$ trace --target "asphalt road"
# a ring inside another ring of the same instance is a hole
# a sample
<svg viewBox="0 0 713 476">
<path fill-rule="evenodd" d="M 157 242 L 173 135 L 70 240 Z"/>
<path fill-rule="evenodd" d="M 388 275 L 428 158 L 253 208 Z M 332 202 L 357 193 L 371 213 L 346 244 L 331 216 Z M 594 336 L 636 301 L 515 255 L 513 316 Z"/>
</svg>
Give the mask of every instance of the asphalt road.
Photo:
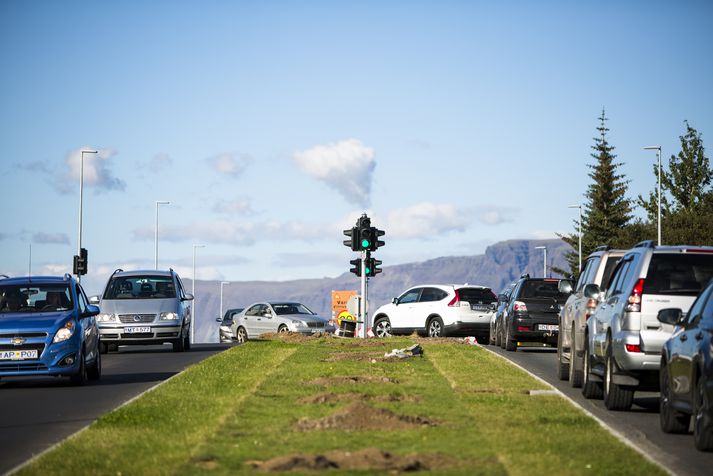
<svg viewBox="0 0 713 476">
<path fill-rule="evenodd" d="M 713 474 L 713 453 L 698 452 L 694 447 L 692 433 L 685 435 L 672 435 L 661 432 L 659 421 L 659 393 L 639 392 L 635 394 L 634 405 L 630 411 L 616 412 L 607 410 L 602 400 L 588 400 L 583 397 L 579 388 L 572 388 L 567 381 L 560 381 L 556 374 L 556 349 L 548 348 L 520 348 L 515 352 L 508 352 L 494 346 L 484 346 L 512 361 L 551 384 L 579 405 L 632 442 L 655 460 L 677 475 L 684 476 L 700 476 Z"/>
<path fill-rule="evenodd" d="M 119 352 L 102 355 L 102 379 L 82 387 L 69 386 L 68 379 L 50 378 L 3 378 L 0 382 L 0 474 L 4 474 L 13 468 L 86 426 L 102 415 L 119 406 L 126 401 L 195 363 L 227 348 L 219 344 L 193 345 L 191 352 L 173 353 L 170 345 L 121 347 Z"/>
</svg>

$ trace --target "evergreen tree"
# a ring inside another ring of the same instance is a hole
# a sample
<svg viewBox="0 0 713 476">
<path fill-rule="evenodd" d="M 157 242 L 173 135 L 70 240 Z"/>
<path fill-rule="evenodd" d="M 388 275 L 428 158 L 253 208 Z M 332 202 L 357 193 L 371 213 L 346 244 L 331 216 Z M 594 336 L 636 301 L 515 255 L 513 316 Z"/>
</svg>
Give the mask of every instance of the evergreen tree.
<svg viewBox="0 0 713 476">
<path fill-rule="evenodd" d="M 631 221 L 631 202 L 626 196 L 628 182 L 623 175 L 618 173 L 618 169 L 623 164 L 615 162 L 614 147 L 608 143 L 605 110 L 598 119 L 600 123 L 597 129 L 599 136 L 594 138 L 593 152 L 591 156 L 595 159 L 595 163 L 586 165 L 591 169 L 588 175 L 592 180 L 585 194 L 586 202 L 583 207 L 582 220 L 582 257 L 584 258 L 596 248 L 602 245 L 619 246 L 622 239 L 620 232 Z M 574 220 L 576 233 L 559 236 L 575 250 L 567 254 L 566 258 L 571 270 L 570 275 L 574 277 L 578 275 L 578 231 L 579 220 Z"/>
</svg>

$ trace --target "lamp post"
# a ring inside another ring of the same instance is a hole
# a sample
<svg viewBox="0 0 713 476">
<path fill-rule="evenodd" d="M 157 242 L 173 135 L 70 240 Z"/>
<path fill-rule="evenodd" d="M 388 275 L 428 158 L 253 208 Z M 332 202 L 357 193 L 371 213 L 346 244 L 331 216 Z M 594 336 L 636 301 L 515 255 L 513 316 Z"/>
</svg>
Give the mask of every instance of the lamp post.
<svg viewBox="0 0 713 476">
<path fill-rule="evenodd" d="M 159 236 L 158 227 L 159 205 L 166 205 L 170 204 L 170 201 L 156 201 L 155 204 L 156 205 L 155 212 L 155 269 L 159 270 L 158 269 L 158 234 Z"/>
<path fill-rule="evenodd" d="M 578 208 L 579 210 L 578 236 L 578 262 L 579 260 L 578 270 L 581 274 L 582 268 L 582 205 L 581 204 L 577 205 L 571 205 L 567 208 Z"/>
<path fill-rule="evenodd" d="M 232 283 L 224 281 L 223 281 L 221 281 L 220 286 L 220 316 L 222 319 L 223 313 L 223 289 L 224 285 L 228 285 Z"/>
<path fill-rule="evenodd" d="M 82 227 L 83 205 L 83 164 L 84 160 L 83 158 L 85 153 L 97 154 L 99 152 L 96 150 L 86 150 L 82 149 L 80 155 L 80 186 L 79 209 L 78 232 L 78 242 L 77 255 L 80 256 L 81 254 L 82 242 Z M 77 277 L 79 282 L 81 282 L 81 275 L 78 274 Z"/>
<path fill-rule="evenodd" d="M 192 317 L 193 321 L 191 325 L 190 341 L 194 344 L 194 331 L 196 323 L 197 318 L 196 309 L 195 288 L 196 272 L 196 249 L 206 247 L 202 244 L 193 244 L 193 265 L 192 288 L 192 293 L 194 297 L 192 307 Z"/>
<path fill-rule="evenodd" d="M 545 246 L 538 246 L 534 248 L 537 249 L 542 249 L 543 251 L 543 277 L 547 278 L 547 247 Z"/>
<path fill-rule="evenodd" d="M 655 146 L 647 146 L 642 149 L 647 150 L 657 150 L 658 170 L 658 203 L 657 226 L 657 230 L 658 246 L 661 246 L 662 242 L 661 223 L 661 175 L 662 171 L 661 164 L 661 145 Z"/>
</svg>

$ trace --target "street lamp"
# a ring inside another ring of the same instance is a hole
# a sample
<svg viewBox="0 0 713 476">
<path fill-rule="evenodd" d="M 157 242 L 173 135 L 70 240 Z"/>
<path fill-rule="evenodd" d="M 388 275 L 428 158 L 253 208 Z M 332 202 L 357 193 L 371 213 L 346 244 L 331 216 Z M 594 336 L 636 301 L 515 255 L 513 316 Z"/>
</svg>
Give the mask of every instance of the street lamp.
<svg viewBox="0 0 713 476">
<path fill-rule="evenodd" d="M 83 158 L 85 153 L 97 154 L 99 152 L 96 150 L 86 150 L 82 149 L 80 156 L 80 197 L 79 201 L 78 240 L 77 256 L 81 256 L 82 240 L 82 220 L 83 212 L 82 214 L 83 206 L 83 164 L 84 160 Z M 81 282 L 81 276 L 79 273 L 77 276 L 79 282 Z"/>
<path fill-rule="evenodd" d="M 535 249 L 542 249 L 543 251 L 543 277 L 547 278 L 547 247 L 545 246 L 536 246 Z"/>
<path fill-rule="evenodd" d="M 232 283 L 224 281 L 221 281 L 220 286 L 220 315 L 221 319 L 223 316 L 223 289 L 224 285 L 229 285 Z"/>
<path fill-rule="evenodd" d="M 170 204 L 170 201 L 156 201 L 155 224 L 155 269 L 159 270 L 158 269 L 158 225 L 159 209 L 159 205 L 166 205 Z"/>
<path fill-rule="evenodd" d="M 567 208 L 578 208 L 579 210 L 578 236 L 578 257 L 579 263 L 578 270 L 581 274 L 582 268 L 582 205 L 581 204 L 577 205 L 571 205 Z"/>
<path fill-rule="evenodd" d="M 196 311 L 195 288 L 196 272 L 195 268 L 196 256 L 196 249 L 206 247 L 202 244 L 193 244 L 193 265 L 192 288 L 192 293 L 194 297 L 192 308 L 192 317 L 193 321 L 191 327 L 190 341 L 194 344 L 194 331 L 196 323 L 197 317 Z"/>
<path fill-rule="evenodd" d="M 661 225 L 661 175 L 662 171 L 661 166 L 661 145 L 655 146 L 647 146 L 642 148 L 645 150 L 657 150 L 658 168 L 658 207 L 657 226 L 658 242 L 658 246 L 661 246 L 662 242 Z"/>
</svg>

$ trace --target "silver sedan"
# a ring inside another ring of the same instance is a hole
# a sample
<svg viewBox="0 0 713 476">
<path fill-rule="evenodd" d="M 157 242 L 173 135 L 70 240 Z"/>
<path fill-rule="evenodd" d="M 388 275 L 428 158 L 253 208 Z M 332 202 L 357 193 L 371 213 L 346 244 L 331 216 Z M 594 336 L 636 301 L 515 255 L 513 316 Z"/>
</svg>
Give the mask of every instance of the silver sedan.
<svg viewBox="0 0 713 476">
<path fill-rule="evenodd" d="M 241 343 L 267 333 L 293 332 L 308 335 L 335 331 L 335 326 L 327 319 L 316 314 L 299 302 L 276 301 L 255 303 L 249 306 L 242 312 L 235 317 L 231 327 L 236 340 Z"/>
</svg>

